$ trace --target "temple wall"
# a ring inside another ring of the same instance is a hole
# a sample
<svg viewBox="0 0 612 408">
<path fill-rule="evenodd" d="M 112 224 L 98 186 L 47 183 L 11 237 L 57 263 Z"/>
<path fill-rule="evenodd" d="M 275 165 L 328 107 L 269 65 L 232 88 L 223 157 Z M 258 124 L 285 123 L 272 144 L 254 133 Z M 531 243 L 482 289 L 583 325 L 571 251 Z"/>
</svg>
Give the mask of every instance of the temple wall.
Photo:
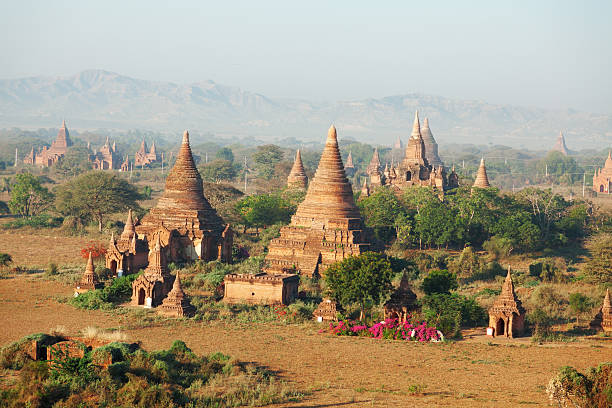
<svg viewBox="0 0 612 408">
<path fill-rule="evenodd" d="M 225 282 L 225 292 L 224 301 L 231 303 L 242 303 L 242 302 L 258 304 L 258 303 L 265 304 L 284 303 L 283 292 L 284 282 L 278 282 L 236 281 L 229 280 Z"/>
</svg>

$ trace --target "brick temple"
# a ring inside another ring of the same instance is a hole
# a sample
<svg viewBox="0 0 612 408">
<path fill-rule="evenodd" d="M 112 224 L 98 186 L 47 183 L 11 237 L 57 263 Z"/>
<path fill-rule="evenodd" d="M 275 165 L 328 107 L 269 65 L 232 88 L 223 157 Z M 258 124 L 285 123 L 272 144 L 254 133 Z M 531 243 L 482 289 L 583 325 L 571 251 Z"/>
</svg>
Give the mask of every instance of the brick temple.
<svg viewBox="0 0 612 408">
<path fill-rule="evenodd" d="M 481 160 L 477 173 L 473 187 L 482 188 L 490 188 L 491 186 L 488 178 L 484 157 Z"/>
<path fill-rule="evenodd" d="M 299 148 L 296 153 L 295 160 L 287 180 L 287 187 L 291 189 L 297 189 L 306 190 L 308 181 L 305 171 L 301 158 L 301 154 Z"/>
<path fill-rule="evenodd" d="M 593 189 L 596 193 L 609 194 L 612 192 L 612 159 L 610 151 L 607 158 L 605 161 L 603 168 L 596 169 L 593 178 Z"/>
<path fill-rule="evenodd" d="M 164 193 L 155 206 L 142 219 L 134 222 L 130 212 L 123 233 L 118 241 L 112 237 L 106 256 L 106 266 L 115 273 L 120 270 L 131 273 L 146 265 L 146 256 L 152 245 L 159 240 L 164 257 L 169 262 L 178 262 L 191 261 L 199 259 L 207 261 L 218 260 L 231 263 L 231 252 L 233 241 L 233 232 L 212 207 L 204 195 L 202 179 L 195 165 L 189 142 L 189 133 L 185 131 L 180 149 L 174 166 L 168 174 Z"/>
<path fill-rule="evenodd" d="M 429 127 L 428 119 L 422 129 L 417 111 L 415 115 L 412 132 L 404 151 L 404 157 L 401 162 L 397 164 L 386 165 L 381 172 L 381 164 L 377 149 L 366 171 L 370 179 L 370 186 L 374 187 L 381 186 L 391 187 L 398 190 L 413 186 L 432 187 L 441 192 L 458 187 L 458 177 L 454 170 L 448 175 L 438 155 L 438 146 Z"/>
<path fill-rule="evenodd" d="M 24 164 L 35 165 L 46 167 L 56 164 L 66 153 L 68 148 L 73 145 L 65 121 L 63 121 L 55 141 L 53 141 L 50 147 L 45 146 L 37 152 L 36 152 L 32 146 L 31 152 L 23 159 Z"/>
<path fill-rule="evenodd" d="M 606 293 L 603 302 L 602 306 L 599 308 L 598 312 L 590 323 L 590 327 L 596 330 L 602 330 L 607 333 L 612 333 L 612 305 L 610 297 L 609 289 L 606 289 Z"/>
<path fill-rule="evenodd" d="M 524 328 L 525 311 L 520 300 L 516 296 L 511 276 L 511 271 L 509 267 L 501 292 L 489 310 L 489 327 L 493 329 L 492 336 L 503 336 L 511 338 L 522 335 Z"/>
<path fill-rule="evenodd" d="M 352 188 L 346 176 L 338 145 L 336 129 L 332 125 L 329 130 L 325 146 L 316 172 L 308 187 L 305 199 L 298 207 L 296 212 L 292 217 L 290 224 L 281 228 L 280 237 L 271 241 L 266 259 L 266 272 L 273 273 L 299 272 L 308 276 L 321 275 L 328 266 L 335 262 L 363 252 L 368 246 L 364 236 L 360 214 L 354 200 Z"/>
</svg>

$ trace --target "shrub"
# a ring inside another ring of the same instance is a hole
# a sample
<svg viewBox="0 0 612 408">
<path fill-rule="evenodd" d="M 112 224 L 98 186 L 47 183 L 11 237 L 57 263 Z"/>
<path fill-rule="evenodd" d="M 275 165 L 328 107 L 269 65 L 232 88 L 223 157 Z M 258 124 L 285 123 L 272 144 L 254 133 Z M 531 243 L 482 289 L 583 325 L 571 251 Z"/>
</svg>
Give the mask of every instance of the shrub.
<svg viewBox="0 0 612 408">
<path fill-rule="evenodd" d="M 13 262 L 12 259 L 11 255 L 10 255 L 6 253 L 0 253 L 0 267 L 7 267 Z"/>
<path fill-rule="evenodd" d="M 570 294 L 569 299 L 569 304 L 570 308 L 576 317 L 576 321 L 578 324 L 579 317 L 586 312 L 590 311 L 593 305 L 589 298 L 585 295 L 581 293 L 578 292 Z"/>
<path fill-rule="evenodd" d="M 433 324 L 446 335 L 457 337 L 459 336 L 461 327 L 473 327 L 486 324 L 487 315 L 484 309 L 479 305 L 475 299 L 466 297 L 455 293 L 433 293 L 423 297 L 421 301 L 424 317 Z"/>
<path fill-rule="evenodd" d="M 44 213 L 43 215 L 38 215 L 25 218 L 19 218 L 10 222 L 1 225 L 1 228 L 6 229 L 17 229 L 25 227 L 40 228 L 55 228 L 61 226 L 63 221 L 63 217 L 53 217 Z"/>
<path fill-rule="evenodd" d="M 484 242 L 482 246 L 495 260 L 507 258 L 513 250 L 513 245 L 512 240 L 504 237 L 493 236 L 488 240 Z"/>
<path fill-rule="evenodd" d="M 551 404 L 555 403 L 560 407 L 607 407 L 612 406 L 612 363 L 607 362 L 589 370 L 586 375 L 579 372 L 574 368 L 567 366 L 562 367 L 557 375 L 551 379 L 546 388 L 547 394 L 550 400 Z"/>
<path fill-rule="evenodd" d="M 340 321 L 336 323 L 330 323 L 328 329 L 322 329 L 319 333 L 327 331 L 338 336 L 351 336 L 370 337 L 380 339 L 409 340 L 424 342 L 429 341 L 438 341 L 444 339 L 436 328 L 427 324 L 427 322 L 410 319 L 403 323 L 399 323 L 396 319 L 386 319 L 385 321 L 376 323 L 369 327 L 365 324 L 348 321 Z"/>
<path fill-rule="evenodd" d="M 140 274 L 131 274 L 129 275 L 115 278 L 111 284 L 102 289 L 92 290 L 78 295 L 70 300 L 70 304 L 81 309 L 103 309 L 108 310 L 113 308 L 115 304 L 124 302 L 130 299 L 132 292 L 132 283 Z"/>
<path fill-rule="evenodd" d="M 452 273 L 447 270 L 432 270 L 424 279 L 421 285 L 421 289 L 428 295 L 435 293 L 448 293 L 452 290 L 457 289 L 458 285 L 456 275 Z"/>
</svg>

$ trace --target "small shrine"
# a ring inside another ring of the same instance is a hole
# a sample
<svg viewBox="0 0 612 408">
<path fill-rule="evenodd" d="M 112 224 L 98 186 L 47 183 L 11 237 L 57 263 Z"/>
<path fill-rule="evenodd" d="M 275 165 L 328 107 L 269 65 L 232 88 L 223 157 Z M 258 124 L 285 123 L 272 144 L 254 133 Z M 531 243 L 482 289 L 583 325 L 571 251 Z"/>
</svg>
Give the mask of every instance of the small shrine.
<svg viewBox="0 0 612 408">
<path fill-rule="evenodd" d="M 164 300 L 159 308 L 159 312 L 167 316 L 182 317 L 187 317 L 191 316 L 195 313 L 195 309 L 191 304 L 183 291 L 181 284 L 179 273 L 177 271 L 172 289 Z"/>
<path fill-rule="evenodd" d="M 136 279 L 133 283 L 133 290 L 131 302 L 133 306 L 155 307 L 161 304 L 163 300 L 171 290 L 172 286 L 172 276 L 169 272 L 166 265 L 165 257 L 162 250 L 159 234 L 155 243 L 155 247 L 150 251 L 148 261 L 149 263 L 143 274 Z"/>
<path fill-rule="evenodd" d="M 282 304 L 287 305 L 297 298 L 299 281 L 299 276 L 295 274 L 277 274 L 260 273 L 256 274 L 230 274 L 225 276 L 224 281 L 224 285 L 225 291 L 223 300 L 228 303 L 268 304 Z"/>
<path fill-rule="evenodd" d="M 415 293 L 411 289 L 408 280 L 407 275 L 403 274 L 399 286 L 396 291 L 392 293 L 389 300 L 384 305 L 384 319 L 397 319 L 399 323 L 404 323 L 409 317 L 412 311 L 418 310 L 417 297 Z"/>
<path fill-rule="evenodd" d="M 509 266 L 507 275 L 503 284 L 501 292 L 489 310 L 489 327 L 486 334 L 494 336 L 503 336 L 511 338 L 522 335 L 524 328 L 525 311 L 520 300 L 516 297 L 511 276 L 511 270 Z"/>
<path fill-rule="evenodd" d="M 596 315 L 590 323 L 590 327 L 596 330 L 602 330 L 606 333 L 612 333 L 612 302 L 611 304 L 609 289 L 607 289 L 606 294 L 604 298 L 602 306 Z"/>
<path fill-rule="evenodd" d="M 80 281 L 76 283 L 75 288 L 75 297 L 79 294 L 84 293 L 88 291 L 97 289 L 100 285 L 98 280 L 95 274 L 94 265 L 91 251 L 90 251 L 85 271 L 82 276 Z"/>
<path fill-rule="evenodd" d="M 338 321 L 337 314 L 342 311 L 342 310 L 338 303 L 334 300 L 328 298 L 324 298 L 322 302 L 318 305 L 317 309 L 312 313 L 316 321 L 320 322 L 327 321 Z"/>
<path fill-rule="evenodd" d="M 121 276 L 125 274 L 135 273 L 146 266 L 148 261 L 148 244 L 146 239 L 139 239 L 134 227 L 138 224 L 138 219 L 135 223 L 132 212 L 130 208 L 124 228 L 118 240 L 111 234 L 110 242 L 105 256 L 106 268 L 110 269 L 114 276 Z"/>
<path fill-rule="evenodd" d="M 294 163 L 291 170 L 287 180 L 287 187 L 291 189 L 298 189 L 305 190 L 307 187 L 308 179 L 306 175 L 301 156 L 300 150 L 298 148 L 295 158 Z"/>
</svg>

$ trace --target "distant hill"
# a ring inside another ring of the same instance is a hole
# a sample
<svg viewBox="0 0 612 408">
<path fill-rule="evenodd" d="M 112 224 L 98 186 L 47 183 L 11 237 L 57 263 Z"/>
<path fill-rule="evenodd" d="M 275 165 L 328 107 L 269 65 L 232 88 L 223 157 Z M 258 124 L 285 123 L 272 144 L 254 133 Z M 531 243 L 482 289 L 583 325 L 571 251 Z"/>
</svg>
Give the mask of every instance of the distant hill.
<svg viewBox="0 0 612 408">
<path fill-rule="evenodd" d="M 612 144 L 612 116 L 568 110 L 563 111 L 501 105 L 418 94 L 410 94 L 360 100 L 317 103 L 299 99 L 276 99 L 210 81 L 188 84 L 141 80 L 102 70 L 88 70 L 69 77 L 35 77 L 0 81 L 0 127 L 57 127 L 65 117 L 70 127 L 80 129 L 110 128 L 115 129 L 139 129 L 178 132 L 185 128 L 214 133 L 222 137 L 253 137 L 271 141 L 290 138 L 306 141 L 322 140 L 330 124 L 335 123 L 340 135 L 375 144 L 391 144 L 398 134 L 406 140 L 410 134 L 414 111 L 418 108 L 422 117 L 429 117 L 432 130 L 439 143 L 503 144 L 518 147 L 545 149 L 553 145 L 560 130 L 564 132 L 569 149 L 576 150 L 594 145 L 605 146 Z"/>
</svg>

